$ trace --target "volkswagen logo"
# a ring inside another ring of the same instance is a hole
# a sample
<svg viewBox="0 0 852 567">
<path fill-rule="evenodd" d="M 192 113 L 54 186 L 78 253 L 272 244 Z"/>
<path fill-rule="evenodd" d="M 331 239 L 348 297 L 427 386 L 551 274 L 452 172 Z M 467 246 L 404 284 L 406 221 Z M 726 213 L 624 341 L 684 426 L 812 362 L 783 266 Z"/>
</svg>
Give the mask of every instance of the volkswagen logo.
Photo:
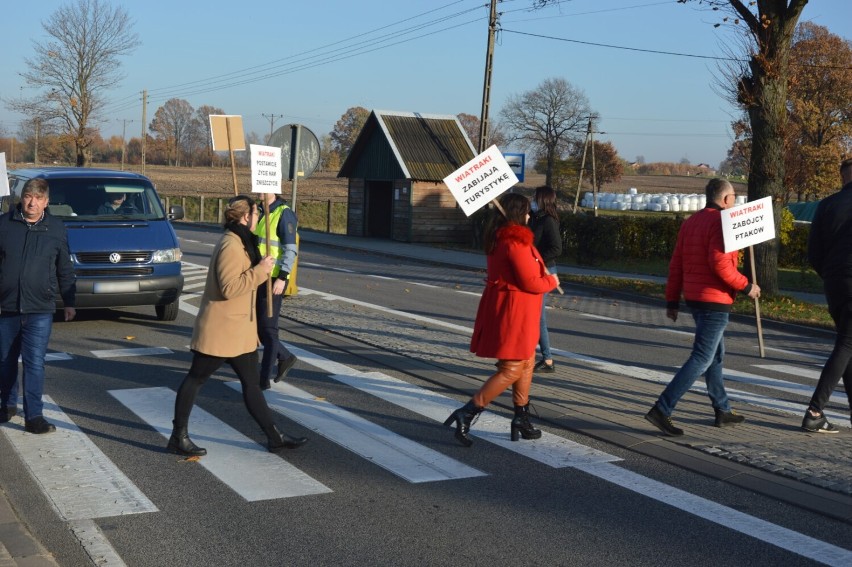
<svg viewBox="0 0 852 567">
<path fill-rule="evenodd" d="M 109 257 L 109 261 L 114 264 L 118 264 L 121 260 L 121 256 L 119 253 L 113 252 L 115 253 L 111 253 Z"/>
</svg>

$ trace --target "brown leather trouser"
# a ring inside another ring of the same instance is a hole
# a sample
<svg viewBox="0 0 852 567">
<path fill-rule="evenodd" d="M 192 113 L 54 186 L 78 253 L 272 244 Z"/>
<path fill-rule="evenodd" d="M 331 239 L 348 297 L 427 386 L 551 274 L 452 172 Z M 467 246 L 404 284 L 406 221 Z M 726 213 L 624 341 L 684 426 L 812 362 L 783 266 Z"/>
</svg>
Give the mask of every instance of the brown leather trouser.
<svg viewBox="0 0 852 567">
<path fill-rule="evenodd" d="M 489 378 L 472 398 L 473 403 L 478 407 L 483 408 L 500 395 L 511 384 L 513 391 L 513 401 L 515 406 L 526 406 L 528 402 L 535 358 L 534 356 L 526 360 L 497 360 L 498 371 Z"/>
</svg>

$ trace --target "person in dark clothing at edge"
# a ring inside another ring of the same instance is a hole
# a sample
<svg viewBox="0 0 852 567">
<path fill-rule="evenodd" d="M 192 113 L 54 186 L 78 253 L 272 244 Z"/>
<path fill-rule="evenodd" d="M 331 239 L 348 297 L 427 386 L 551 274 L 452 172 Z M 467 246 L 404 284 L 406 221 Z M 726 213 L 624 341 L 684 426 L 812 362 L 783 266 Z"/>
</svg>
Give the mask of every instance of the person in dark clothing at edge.
<svg viewBox="0 0 852 567">
<path fill-rule="evenodd" d="M 69 250 L 65 224 L 47 212 L 49 189 L 47 181 L 41 178 L 32 178 L 24 184 L 19 205 L 0 217 L 0 423 L 7 422 L 17 414 L 18 358 L 22 359 L 22 379 L 24 422 L 24 431 L 35 434 L 52 433 L 56 428 L 44 418 L 42 398 L 45 374 L 44 361 L 51 332 L 57 294 L 61 296 L 64 306 L 64 321 L 72 321 L 76 315 L 75 304 L 76 280 Z"/>
<path fill-rule="evenodd" d="M 852 410 L 852 159 L 846 159 L 841 163 L 840 170 L 843 185 L 840 191 L 823 199 L 817 207 L 811 226 L 808 243 L 808 258 L 811 265 L 823 280 L 828 309 L 836 328 L 836 338 L 834 348 L 823 369 L 802 423 L 802 429 L 809 432 L 824 433 L 838 433 L 838 428 L 828 422 L 823 411 L 833 391 L 842 377 L 849 404 Z"/>
<path fill-rule="evenodd" d="M 278 383 L 297 362 L 297 357 L 288 351 L 279 339 L 279 320 L 282 301 L 290 281 L 290 277 L 298 252 L 296 235 L 297 231 L 297 218 L 294 212 L 278 195 L 271 193 L 264 193 L 264 211 L 254 231 L 259 238 L 259 248 L 261 255 L 274 257 L 276 262 L 271 273 L 272 283 L 272 317 L 268 317 L 267 300 L 268 294 L 266 281 L 259 286 L 257 296 L 257 316 L 258 335 L 263 347 L 260 374 L 260 388 L 265 390 L 270 388 L 270 379 L 273 362 L 277 362 L 274 382 Z M 266 236 L 266 222 L 263 216 L 266 210 L 270 211 L 270 228 L 274 236 L 269 240 Z"/>
<path fill-rule="evenodd" d="M 716 178 L 708 183 L 705 190 L 707 206 L 684 221 L 679 232 L 675 249 L 671 259 L 665 294 L 667 303 L 667 318 L 677 321 L 681 293 L 690 309 L 696 326 L 695 337 L 690 357 L 669 383 L 645 418 L 668 436 L 681 436 L 684 432 L 672 423 L 671 415 L 680 398 L 688 391 L 699 376 L 705 375 L 707 390 L 715 412 L 715 426 L 720 427 L 735 425 L 745 420 L 731 409 L 723 381 L 724 333 L 736 292 L 741 291 L 754 299 L 760 296 L 760 286 L 748 282 L 747 278 L 738 271 L 738 251 L 724 252 L 721 211 L 734 205 L 736 197 L 733 186 L 727 181 Z"/>
<path fill-rule="evenodd" d="M 536 190 L 530 204 L 531 214 L 529 224 L 534 236 L 534 246 L 539 252 L 550 273 L 557 274 L 556 260 L 562 253 L 562 240 L 560 232 L 560 223 L 556 205 L 556 193 L 550 186 L 540 186 Z M 543 373 L 555 373 L 555 368 L 551 352 L 546 315 L 547 294 L 543 294 L 542 299 L 542 307 L 540 321 L 540 330 L 539 347 L 541 354 L 541 359 L 534 365 L 534 370 Z"/>
</svg>

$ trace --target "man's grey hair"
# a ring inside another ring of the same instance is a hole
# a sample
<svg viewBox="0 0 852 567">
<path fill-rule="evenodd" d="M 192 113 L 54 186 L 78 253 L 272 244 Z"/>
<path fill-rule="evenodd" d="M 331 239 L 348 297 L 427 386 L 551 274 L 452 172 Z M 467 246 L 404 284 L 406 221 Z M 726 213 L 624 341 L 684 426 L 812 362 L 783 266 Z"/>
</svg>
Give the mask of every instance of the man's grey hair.
<svg viewBox="0 0 852 567">
<path fill-rule="evenodd" d="M 25 184 L 22 190 L 21 196 L 28 194 L 33 194 L 39 196 L 45 196 L 49 195 L 49 186 L 47 180 L 40 178 L 30 178 Z"/>
</svg>

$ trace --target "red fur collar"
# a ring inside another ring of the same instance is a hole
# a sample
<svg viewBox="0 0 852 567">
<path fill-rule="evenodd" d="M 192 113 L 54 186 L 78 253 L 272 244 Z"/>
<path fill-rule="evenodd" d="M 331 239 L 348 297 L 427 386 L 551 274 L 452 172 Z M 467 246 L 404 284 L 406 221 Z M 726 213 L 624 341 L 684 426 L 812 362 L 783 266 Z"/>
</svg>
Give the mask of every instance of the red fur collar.
<svg viewBox="0 0 852 567">
<path fill-rule="evenodd" d="M 529 246 L 533 244 L 534 237 L 532 231 L 526 226 L 519 225 L 513 223 L 500 228 L 497 232 L 497 240 L 506 240 Z"/>
</svg>

